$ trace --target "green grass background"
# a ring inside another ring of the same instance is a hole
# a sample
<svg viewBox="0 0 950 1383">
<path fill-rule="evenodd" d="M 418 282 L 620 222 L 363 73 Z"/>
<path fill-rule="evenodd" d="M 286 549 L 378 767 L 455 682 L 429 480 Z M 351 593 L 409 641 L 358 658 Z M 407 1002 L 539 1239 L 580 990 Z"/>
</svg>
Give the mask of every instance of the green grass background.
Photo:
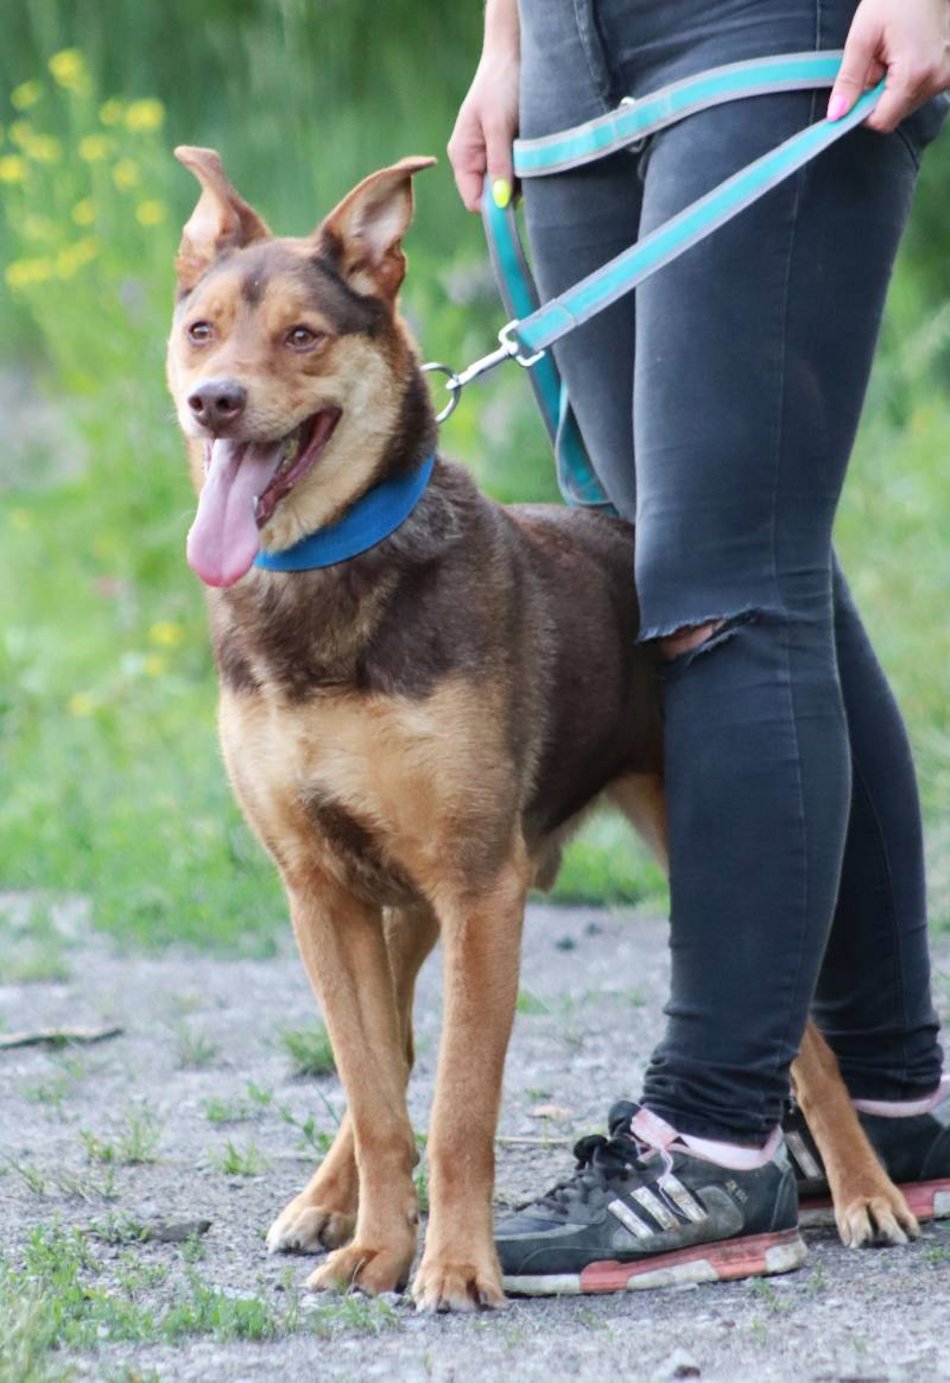
<svg viewBox="0 0 950 1383">
<path fill-rule="evenodd" d="M 441 154 L 478 50 L 479 7 L 361 0 L 73 0 L 28 0 L 7 13 L 0 59 L 0 378 L 11 392 L 0 472 L 0 888 L 82 892 L 93 898 L 95 923 L 130 941 L 266 950 L 286 923 L 275 874 L 242 823 L 223 778 L 214 735 L 214 685 L 199 585 L 184 565 L 183 545 L 193 501 L 161 372 L 174 247 L 195 196 L 195 183 L 169 156 L 177 141 L 218 146 L 240 188 L 282 232 L 303 233 L 363 174 L 408 152 Z M 950 474 L 947 463 L 950 361 L 949 232 L 944 217 L 950 138 L 931 153 L 899 271 L 837 534 L 844 561 L 912 727 L 931 837 L 937 839 L 950 802 L 950 728 L 946 692 L 950 647 Z M 462 362 L 487 349 L 500 320 L 477 222 L 460 210 L 445 158 L 418 182 L 417 222 L 407 243 L 412 268 L 403 306 L 427 357 Z M 444 443 L 498 499 L 555 498 L 552 468 L 525 381 L 513 370 L 471 394 L 445 430 Z M 562 898 L 627 901 L 662 897 L 662 879 L 616 820 L 598 817 L 571 848 L 558 888 Z M 164 118 L 152 129 L 130 128 L 129 102 L 160 100 Z M 65 87 L 50 72 L 49 59 L 65 49 L 78 51 Z M 90 135 L 111 140 L 106 157 L 88 161 Z M 23 441 L 39 416 L 41 437 Z"/>
</svg>

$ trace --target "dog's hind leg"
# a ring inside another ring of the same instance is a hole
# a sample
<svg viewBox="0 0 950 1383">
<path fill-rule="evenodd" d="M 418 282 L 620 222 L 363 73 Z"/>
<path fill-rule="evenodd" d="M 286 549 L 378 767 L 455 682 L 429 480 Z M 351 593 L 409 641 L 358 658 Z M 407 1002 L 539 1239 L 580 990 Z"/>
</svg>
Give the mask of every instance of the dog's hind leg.
<svg viewBox="0 0 950 1383">
<path fill-rule="evenodd" d="M 838 1068 L 836 1058 L 814 1023 L 809 1021 L 798 1057 L 791 1068 L 796 1096 L 823 1161 L 833 1201 L 835 1216 L 841 1239 L 848 1246 L 857 1247 L 878 1243 L 903 1244 L 919 1235 L 919 1227 L 903 1195 L 884 1170 L 862 1129 Z"/>
<path fill-rule="evenodd" d="M 497 1124 L 505 1056 L 515 1010 L 525 896 L 531 870 L 521 843 L 493 880 L 444 896 L 438 906 L 444 953 L 444 1022 L 428 1147 L 430 1179 L 430 1215 L 425 1251 L 412 1291 L 419 1308 L 439 1311 L 503 1305 L 504 1297 L 493 1236 L 492 1193 L 494 1174 L 494 1137 Z"/>
<path fill-rule="evenodd" d="M 407 1079 L 413 1067 L 415 1054 L 412 1025 L 412 1013 L 415 985 L 419 970 L 438 940 L 439 928 L 435 914 L 428 905 L 422 904 L 414 907 L 388 909 L 384 915 L 384 932 L 407 1065 Z"/>
<path fill-rule="evenodd" d="M 352 1238 L 359 1204 L 359 1184 L 353 1123 L 347 1110 L 328 1153 L 304 1189 L 291 1200 L 272 1225 L 266 1240 L 270 1252 L 314 1253 L 340 1247 Z M 411 1011 L 415 982 L 419 970 L 438 938 L 438 925 L 430 908 L 422 906 L 388 910 L 384 917 L 384 936 L 408 1078 L 413 1062 Z"/>
<path fill-rule="evenodd" d="M 666 806 L 663 779 L 659 773 L 631 773 L 614 780 L 607 789 L 606 796 L 627 818 L 630 824 L 666 872 L 669 868 Z"/>
</svg>

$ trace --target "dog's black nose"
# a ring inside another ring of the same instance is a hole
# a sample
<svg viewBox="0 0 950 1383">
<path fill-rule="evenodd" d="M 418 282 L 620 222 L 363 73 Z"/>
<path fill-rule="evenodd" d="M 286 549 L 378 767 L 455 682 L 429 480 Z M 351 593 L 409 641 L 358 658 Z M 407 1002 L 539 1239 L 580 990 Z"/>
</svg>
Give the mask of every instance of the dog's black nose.
<svg viewBox="0 0 950 1383">
<path fill-rule="evenodd" d="M 203 380 L 188 397 L 188 404 L 196 420 L 212 431 L 234 422 L 244 410 L 247 400 L 247 390 L 235 380 L 224 378 Z"/>
</svg>

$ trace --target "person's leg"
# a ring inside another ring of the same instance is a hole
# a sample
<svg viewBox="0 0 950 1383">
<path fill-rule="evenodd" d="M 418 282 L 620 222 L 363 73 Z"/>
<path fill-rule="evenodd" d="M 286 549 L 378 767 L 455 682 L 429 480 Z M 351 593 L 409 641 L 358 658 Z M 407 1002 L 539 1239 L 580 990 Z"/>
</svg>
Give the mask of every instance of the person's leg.
<svg viewBox="0 0 950 1383">
<path fill-rule="evenodd" d="M 637 238 L 642 190 L 634 156 L 623 153 L 575 171 L 526 181 L 523 187 L 526 222 L 534 270 L 542 301 L 551 298 L 628 247 Z M 554 350 L 561 375 L 568 380 L 572 407 L 597 473 L 620 515 L 633 519 L 636 501 L 631 399 L 634 341 L 634 296 L 629 295 L 566 337 Z M 521 85 L 520 134 L 526 138 L 539 137 L 605 113 L 623 93 L 615 92 L 594 25 L 584 5 L 545 0 L 521 0 Z"/>
<path fill-rule="evenodd" d="M 666 748 L 670 817 L 674 973 L 668 1033 L 646 1078 L 645 1102 L 684 1132 L 760 1140 L 778 1120 L 835 907 L 851 795 L 850 748 L 838 674 L 831 593 L 830 528 L 863 396 L 886 285 L 914 180 L 914 165 L 902 140 L 860 131 L 639 291 L 635 434 L 639 489 L 637 581 L 648 637 L 726 617 L 727 623 L 704 647 L 673 662 L 666 693 Z M 647 168 L 643 228 L 661 222 L 729 170 L 722 162 L 743 163 L 809 120 L 811 97 L 762 98 L 754 125 L 739 108 L 708 112 L 657 139 Z M 865 670 L 852 659 L 849 674 L 859 686 Z"/>
<path fill-rule="evenodd" d="M 939 1023 L 930 998 L 922 829 L 911 751 L 898 707 L 872 649 L 839 566 L 834 571 L 836 648 L 852 758 L 852 801 L 837 904 L 812 1011 L 835 1053 L 851 1095 L 861 1100 L 912 1101 L 933 1091 L 941 1078 L 941 1054 L 936 1042 Z"/>
</svg>

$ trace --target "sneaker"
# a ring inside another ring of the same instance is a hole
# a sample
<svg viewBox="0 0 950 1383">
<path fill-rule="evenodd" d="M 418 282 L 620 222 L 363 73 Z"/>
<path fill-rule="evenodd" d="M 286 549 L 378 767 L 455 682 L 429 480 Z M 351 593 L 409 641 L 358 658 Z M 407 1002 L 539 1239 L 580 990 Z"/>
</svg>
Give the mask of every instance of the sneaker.
<svg viewBox="0 0 950 1383">
<path fill-rule="evenodd" d="M 767 1146 L 762 1164 L 750 1170 L 734 1170 L 695 1154 L 663 1120 L 627 1100 L 614 1104 L 608 1115 L 609 1138 L 597 1135 L 582 1138 L 573 1149 L 578 1164 L 573 1175 L 497 1224 L 495 1238 L 506 1292 L 528 1295 L 596 1293 L 725 1280 L 787 1272 L 803 1264 L 807 1251 L 797 1229 L 797 1204 L 794 1178 L 778 1129 Z"/>
<path fill-rule="evenodd" d="M 854 1101 L 859 1120 L 890 1178 L 895 1182 L 918 1220 L 950 1218 L 950 1076 L 945 1076 L 934 1095 L 907 1107 L 909 1112 L 896 1114 L 893 1106 L 871 1101 Z M 834 1224 L 832 1201 L 823 1162 L 800 1108 L 793 1104 L 782 1123 L 798 1192 L 802 1225 Z"/>
</svg>

